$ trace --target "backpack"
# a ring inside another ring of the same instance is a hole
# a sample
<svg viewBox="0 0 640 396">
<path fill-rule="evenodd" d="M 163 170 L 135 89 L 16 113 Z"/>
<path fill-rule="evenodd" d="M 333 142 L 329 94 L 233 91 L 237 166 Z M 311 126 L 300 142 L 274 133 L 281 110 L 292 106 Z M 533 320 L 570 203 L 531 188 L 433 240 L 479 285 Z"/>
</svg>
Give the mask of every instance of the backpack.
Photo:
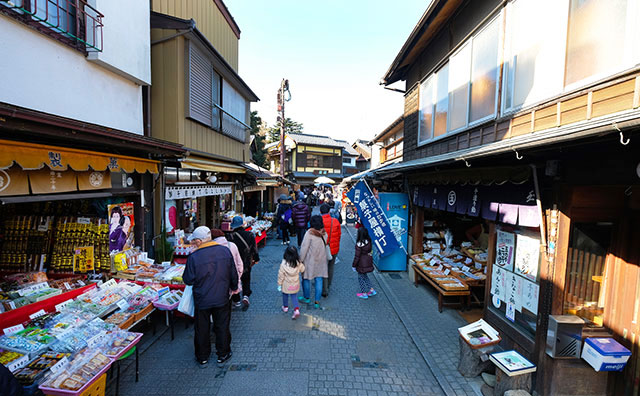
<svg viewBox="0 0 640 396">
<path fill-rule="evenodd" d="M 291 224 L 293 223 L 292 217 L 292 213 L 291 209 L 287 209 L 281 217 L 283 221 L 288 223 Z"/>
</svg>

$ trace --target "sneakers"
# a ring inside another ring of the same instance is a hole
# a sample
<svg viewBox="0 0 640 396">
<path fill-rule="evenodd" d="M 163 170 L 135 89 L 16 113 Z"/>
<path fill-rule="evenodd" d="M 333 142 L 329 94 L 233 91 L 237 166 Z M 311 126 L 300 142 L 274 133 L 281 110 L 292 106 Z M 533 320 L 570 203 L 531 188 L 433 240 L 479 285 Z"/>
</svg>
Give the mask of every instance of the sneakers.
<svg viewBox="0 0 640 396">
<path fill-rule="evenodd" d="M 208 361 L 206 360 L 200 360 L 202 361 L 198 361 L 199 367 L 202 369 L 204 369 L 208 367 Z"/>
<path fill-rule="evenodd" d="M 304 296 L 299 296 L 298 299 L 301 302 L 308 304 L 312 303 L 311 302 L 310 298 L 304 298 Z"/>
<path fill-rule="evenodd" d="M 317 300 L 314 304 L 314 309 L 319 310 L 321 309 L 321 307 L 318 301 Z"/>
<path fill-rule="evenodd" d="M 369 292 L 367 294 L 369 297 L 374 296 L 378 293 L 372 288 L 371 288 Z"/>
<path fill-rule="evenodd" d="M 282 306 L 281 308 L 283 312 L 287 313 L 289 309 L 288 306 Z"/>
<path fill-rule="evenodd" d="M 242 306 L 242 310 L 244 311 L 248 310 L 250 304 L 248 296 L 244 296 L 241 302 Z"/>
<path fill-rule="evenodd" d="M 229 353 L 218 358 L 217 361 L 218 364 L 222 364 L 232 358 L 232 354 L 231 350 Z"/>
<path fill-rule="evenodd" d="M 242 307 L 242 303 L 241 301 L 237 301 L 239 302 L 232 303 L 233 308 L 238 308 Z"/>
<path fill-rule="evenodd" d="M 369 297 L 368 293 L 357 293 L 357 297 L 364 299 L 367 299 Z"/>
<path fill-rule="evenodd" d="M 292 316 L 292 320 L 293 320 L 297 319 L 300 315 L 300 313 L 299 308 L 295 308 Z"/>
</svg>

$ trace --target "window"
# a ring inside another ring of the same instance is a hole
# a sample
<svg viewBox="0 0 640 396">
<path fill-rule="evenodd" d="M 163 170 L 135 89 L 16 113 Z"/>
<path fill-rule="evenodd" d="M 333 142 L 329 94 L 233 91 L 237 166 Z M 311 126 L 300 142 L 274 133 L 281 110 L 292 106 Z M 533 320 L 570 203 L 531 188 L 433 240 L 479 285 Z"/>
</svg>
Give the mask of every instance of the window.
<svg viewBox="0 0 640 396">
<path fill-rule="evenodd" d="M 418 141 L 419 144 L 444 135 L 448 132 L 466 128 L 471 123 L 484 121 L 496 115 L 496 103 L 498 89 L 499 63 L 500 18 L 496 18 L 462 45 L 460 49 L 449 58 L 448 62 L 435 73 L 429 76 L 420 84 L 420 101 Z"/>
<path fill-rule="evenodd" d="M 473 43 L 471 66 L 471 95 L 469 121 L 472 122 L 484 119 L 495 114 L 498 72 L 498 61 L 499 25 L 497 20 L 490 24 L 474 38 Z"/>
<path fill-rule="evenodd" d="M 637 36 L 632 34 L 633 29 L 631 24 L 637 24 L 637 19 L 628 19 L 628 6 L 634 0 L 570 0 L 565 75 L 565 85 L 569 85 L 592 76 L 611 72 L 625 63 L 625 55 L 632 50 L 633 41 L 637 40 Z M 629 16 L 633 16 L 634 12 L 629 12 Z"/>
<path fill-rule="evenodd" d="M 507 5 L 507 21 L 505 43 L 503 110 L 507 111 L 532 105 L 540 101 L 600 78 L 634 66 L 640 59 L 640 40 L 636 39 L 640 33 L 640 25 L 636 22 L 640 17 L 640 0 L 516 0 Z"/>
<path fill-rule="evenodd" d="M 432 135 L 433 121 L 433 84 L 435 77 L 433 75 L 420 84 L 420 90 L 419 133 L 419 142 L 422 142 L 431 139 Z"/>
<path fill-rule="evenodd" d="M 238 141 L 245 142 L 246 138 L 246 128 L 245 123 L 248 106 L 248 101 L 223 78 L 215 71 L 207 55 L 197 46 L 190 41 L 189 50 L 188 100 L 187 111 L 187 116 L 210 127 L 215 130 Z"/>
<path fill-rule="evenodd" d="M 579 316 L 595 325 L 602 326 L 605 301 L 604 286 L 603 282 L 606 265 L 606 259 L 612 237 L 613 223 L 603 222 L 599 223 L 573 223 L 570 238 L 570 246 L 568 250 L 565 286 L 565 296 L 564 309 L 565 313 Z"/>
<path fill-rule="evenodd" d="M 469 93 L 470 62 L 471 56 L 471 44 L 467 43 L 454 55 L 450 58 L 449 91 L 450 98 L 449 105 L 449 130 L 455 130 L 467 126 L 467 117 Z"/>
<path fill-rule="evenodd" d="M 344 157 L 343 160 L 343 164 L 351 164 L 351 158 L 348 158 Z"/>
</svg>

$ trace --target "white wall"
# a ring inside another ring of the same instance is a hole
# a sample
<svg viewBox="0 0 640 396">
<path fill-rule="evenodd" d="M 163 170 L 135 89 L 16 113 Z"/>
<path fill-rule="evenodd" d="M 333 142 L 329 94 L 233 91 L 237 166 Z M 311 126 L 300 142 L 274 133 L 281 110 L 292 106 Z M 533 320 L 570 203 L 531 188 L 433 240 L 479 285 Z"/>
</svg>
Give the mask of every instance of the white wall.
<svg viewBox="0 0 640 396">
<path fill-rule="evenodd" d="M 372 169 L 376 168 L 380 166 L 380 144 L 378 143 L 374 143 L 371 147 L 371 152 L 370 169 Z"/>
<path fill-rule="evenodd" d="M 142 91 L 139 85 L 87 60 L 83 54 L 4 15 L 0 15 L 0 78 L 0 102 L 6 103 L 43 112 L 138 134 L 143 134 L 142 99 Z"/>
<path fill-rule="evenodd" d="M 96 63 L 141 85 L 149 85 L 151 81 L 150 46 L 150 7 L 148 1 L 114 0 L 95 0 L 95 8 L 104 15 L 103 22 L 103 52 L 90 52 L 87 59 Z"/>
</svg>

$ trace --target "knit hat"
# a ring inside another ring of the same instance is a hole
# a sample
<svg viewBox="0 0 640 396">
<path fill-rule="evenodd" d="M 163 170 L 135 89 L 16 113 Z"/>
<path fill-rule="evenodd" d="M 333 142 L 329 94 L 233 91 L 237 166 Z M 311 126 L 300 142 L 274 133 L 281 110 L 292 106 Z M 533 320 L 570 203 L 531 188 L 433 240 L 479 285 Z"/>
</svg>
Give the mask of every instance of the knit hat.
<svg viewBox="0 0 640 396">
<path fill-rule="evenodd" d="M 211 239 L 211 232 L 209 228 L 205 226 L 198 226 L 189 237 L 187 241 L 191 242 L 196 239 L 200 239 L 201 241 L 205 242 Z"/>
</svg>

